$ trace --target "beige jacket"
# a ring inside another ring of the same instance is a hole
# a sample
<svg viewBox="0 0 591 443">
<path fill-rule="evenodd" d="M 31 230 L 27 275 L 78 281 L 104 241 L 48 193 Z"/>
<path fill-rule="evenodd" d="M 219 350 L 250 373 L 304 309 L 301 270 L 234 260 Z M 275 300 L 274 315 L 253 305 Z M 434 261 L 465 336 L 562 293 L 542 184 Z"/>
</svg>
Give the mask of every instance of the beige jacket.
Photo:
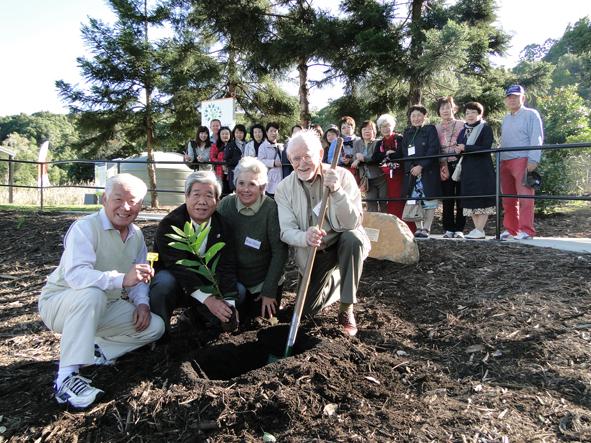
<svg viewBox="0 0 591 443">
<path fill-rule="evenodd" d="M 303 186 L 297 176 L 296 172 L 292 172 L 289 176 L 280 182 L 276 189 L 275 200 L 278 206 L 278 212 L 281 231 L 281 240 L 291 246 L 295 247 L 296 253 L 296 262 L 301 272 L 305 267 L 309 247 L 306 241 L 306 232 L 309 227 L 308 204 Z M 352 174 L 344 168 L 337 167 L 337 172 L 340 178 L 341 186 L 338 190 L 330 195 L 327 213 L 327 221 L 333 231 L 342 232 L 349 230 L 359 230 L 366 246 L 365 250 L 369 252 L 370 248 L 370 242 L 362 226 L 363 212 L 359 188 Z M 322 164 L 323 169 L 329 169 L 330 165 Z"/>
</svg>

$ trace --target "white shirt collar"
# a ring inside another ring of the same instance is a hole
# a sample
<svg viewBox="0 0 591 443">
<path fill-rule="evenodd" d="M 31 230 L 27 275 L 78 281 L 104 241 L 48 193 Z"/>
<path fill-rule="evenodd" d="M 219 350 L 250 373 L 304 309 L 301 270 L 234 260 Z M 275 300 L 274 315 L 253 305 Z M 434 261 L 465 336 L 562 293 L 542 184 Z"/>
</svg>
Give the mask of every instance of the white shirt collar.
<svg viewBox="0 0 591 443">
<path fill-rule="evenodd" d="M 115 230 L 115 229 L 112 223 L 109 219 L 105 211 L 104 207 L 102 208 L 101 208 L 99 212 L 99 216 L 101 223 L 102 226 L 105 231 L 110 230 Z M 136 234 L 136 227 L 133 223 L 128 226 L 128 231 L 127 238 L 129 238 Z"/>
</svg>

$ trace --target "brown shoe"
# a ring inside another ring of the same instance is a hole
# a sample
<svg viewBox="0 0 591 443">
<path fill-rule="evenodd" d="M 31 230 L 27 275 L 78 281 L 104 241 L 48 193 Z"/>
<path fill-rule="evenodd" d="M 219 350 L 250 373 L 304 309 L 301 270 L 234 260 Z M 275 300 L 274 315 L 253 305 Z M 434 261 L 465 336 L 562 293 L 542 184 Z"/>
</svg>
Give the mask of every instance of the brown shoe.
<svg viewBox="0 0 591 443">
<path fill-rule="evenodd" d="M 357 330 L 356 321 L 352 310 L 349 311 L 339 312 L 338 317 L 338 323 L 342 326 L 344 331 L 348 336 L 353 337 L 357 334 Z"/>
</svg>

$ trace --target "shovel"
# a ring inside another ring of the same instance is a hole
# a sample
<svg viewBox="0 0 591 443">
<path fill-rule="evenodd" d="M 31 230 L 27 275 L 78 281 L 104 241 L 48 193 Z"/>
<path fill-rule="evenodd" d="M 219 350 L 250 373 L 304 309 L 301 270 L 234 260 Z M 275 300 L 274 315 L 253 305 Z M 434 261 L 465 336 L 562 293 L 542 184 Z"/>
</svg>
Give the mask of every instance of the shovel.
<svg viewBox="0 0 591 443">
<path fill-rule="evenodd" d="M 317 250 L 318 247 L 314 246 L 309 249 L 305 268 L 298 291 L 289 331 L 286 348 L 285 347 L 284 357 L 288 357 L 292 355 L 295 342 L 308 289 Z M 328 188 L 324 188 L 318 220 L 317 228 L 321 229 L 325 220 L 330 192 Z M 337 143 L 331 165 L 331 169 L 336 169 L 343 143 L 343 139 L 339 137 Z M 278 359 L 271 356 L 270 361 Z"/>
</svg>

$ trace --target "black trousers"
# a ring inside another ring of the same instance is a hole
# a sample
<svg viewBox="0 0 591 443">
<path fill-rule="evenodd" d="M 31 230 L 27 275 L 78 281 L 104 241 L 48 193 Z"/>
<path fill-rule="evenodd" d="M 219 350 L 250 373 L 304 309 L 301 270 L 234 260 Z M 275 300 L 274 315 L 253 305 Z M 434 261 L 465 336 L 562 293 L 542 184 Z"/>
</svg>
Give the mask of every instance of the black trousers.
<svg viewBox="0 0 591 443">
<path fill-rule="evenodd" d="M 443 199 L 443 211 L 442 222 L 444 231 L 461 232 L 464 230 L 466 223 L 466 218 L 463 214 L 462 199 Z M 450 162 L 448 165 L 450 178 L 442 182 L 442 190 L 443 196 L 461 196 L 461 182 L 457 182 L 451 179 L 457 162 Z"/>
<path fill-rule="evenodd" d="M 209 310 L 207 307 L 193 298 L 185 294 L 173 275 L 167 270 L 159 270 L 151 281 L 150 292 L 150 307 L 152 312 L 157 314 L 164 320 L 165 326 L 165 334 L 169 334 L 171 327 L 171 317 L 176 307 L 188 307 L 189 309 L 185 311 L 186 315 L 196 324 L 200 324 L 205 327 L 220 327 L 221 323 Z"/>
</svg>

